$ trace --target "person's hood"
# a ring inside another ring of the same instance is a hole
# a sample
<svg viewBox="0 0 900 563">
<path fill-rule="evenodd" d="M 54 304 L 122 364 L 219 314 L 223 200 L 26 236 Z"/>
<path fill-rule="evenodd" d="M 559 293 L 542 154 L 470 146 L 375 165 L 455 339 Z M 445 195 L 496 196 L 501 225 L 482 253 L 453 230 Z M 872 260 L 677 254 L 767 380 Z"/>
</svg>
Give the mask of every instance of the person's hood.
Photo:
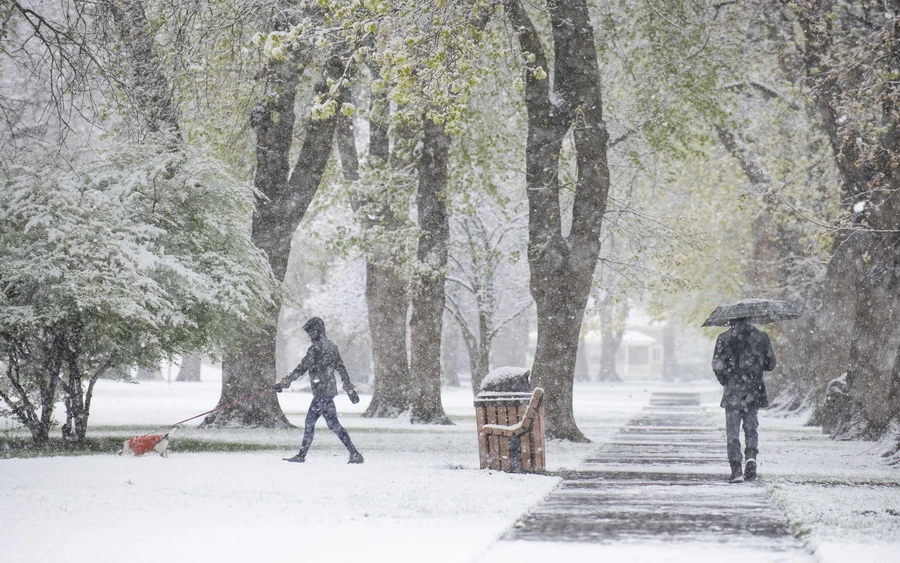
<svg viewBox="0 0 900 563">
<path fill-rule="evenodd" d="M 325 328 L 324 321 L 318 317 L 312 317 L 303 325 L 303 329 L 305 330 L 312 340 L 318 340 L 325 336 Z"/>
</svg>

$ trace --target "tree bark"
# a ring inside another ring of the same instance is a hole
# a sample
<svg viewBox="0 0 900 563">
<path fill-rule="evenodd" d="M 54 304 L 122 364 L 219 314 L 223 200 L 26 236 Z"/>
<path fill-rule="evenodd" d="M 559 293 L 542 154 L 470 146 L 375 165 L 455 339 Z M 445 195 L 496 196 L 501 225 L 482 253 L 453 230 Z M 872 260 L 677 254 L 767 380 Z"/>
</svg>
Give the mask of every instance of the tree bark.
<svg viewBox="0 0 900 563">
<path fill-rule="evenodd" d="M 303 59 L 289 57 L 283 61 L 270 61 L 263 101 L 252 111 L 251 122 L 257 134 L 257 169 L 253 184 L 266 197 L 258 203 L 253 215 L 251 240 L 266 253 L 274 275 L 280 282 L 285 278 L 292 239 L 318 188 L 331 152 L 338 112 L 325 119 L 307 118 L 304 141 L 293 169 L 289 175 L 289 160 L 295 118 L 294 105 Z M 246 335 L 237 353 L 225 358 L 223 365 L 223 384 L 218 406 L 227 405 L 272 385 L 278 378 L 276 367 L 276 338 L 280 304 L 276 303 L 269 312 L 270 324 L 262 330 Z M 280 428 L 293 427 L 283 414 L 274 391 L 206 417 L 203 425 L 219 427 L 263 427 Z M 335 54 L 327 60 L 314 90 L 314 95 L 327 96 L 329 80 L 339 80 L 343 74 L 344 64 Z"/>
<path fill-rule="evenodd" d="M 607 297 L 600 307 L 601 355 L 598 381 L 622 382 L 621 378 L 616 372 L 616 359 L 623 336 L 623 332 L 615 319 L 615 303 Z"/>
<path fill-rule="evenodd" d="M 176 379 L 177 382 L 197 382 L 201 381 L 201 375 L 202 357 L 195 354 L 187 354 L 182 357 L 182 361 L 179 373 Z"/>
<path fill-rule="evenodd" d="M 587 350 L 583 335 L 579 337 L 578 346 L 578 351 L 576 356 L 575 373 L 575 379 L 578 381 L 590 381 L 590 373 L 587 356 Z"/>
<path fill-rule="evenodd" d="M 134 102 L 131 107 L 138 112 L 150 133 L 165 130 L 178 131 L 177 107 L 168 82 L 154 49 L 155 40 L 145 10 L 145 2 L 141 0 L 118 0 L 106 4 L 109 8 L 123 47 L 130 53 L 131 67 L 131 81 L 126 86 L 127 94 Z"/>
<path fill-rule="evenodd" d="M 12 340 L 5 351 L 5 375 L 8 385 L 0 386 L 0 396 L 12 413 L 31 433 L 33 447 L 44 448 L 48 444 L 60 375 L 63 344 L 59 334 L 45 340 L 46 345 L 40 349 L 40 361 L 22 341 Z M 33 404 L 23 381 L 32 381 L 36 383 L 39 389 L 40 405 Z M 27 373 L 23 379 L 23 371 Z"/>
<path fill-rule="evenodd" d="M 662 370 L 662 378 L 666 381 L 675 381 L 678 376 L 678 368 L 676 356 L 676 333 L 674 328 L 670 326 L 663 327 L 662 342 L 662 359 L 663 363 Z"/>
<path fill-rule="evenodd" d="M 441 344 L 441 355 L 442 385 L 452 387 L 461 387 L 457 370 L 459 346 L 459 338 L 450 331 L 451 337 L 444 333 Z M 446 313 L 443 323 L 443 327 L 450 327 L 455 322 L 450 314 Z"/>
<path fill-rule="evenodd" d="M 417 201 L 419 228 L 420 232 L 417 251 L 417 258 L 423 271 L 415 281 L 412 293 L 412 313 L 410 322 L 411 350 L 410 368 L 412 385 L 411 404 L 411 419 L 412 423 L 437 424 L 452 424 L 443 409 L 441 401 L 441 366 L 440 357 L 443 315 L 445 304 L 445 280 L 448 257 L 449 217 L 446 204 L 447 170 L 450 140 L 443 126 L 425 118 L 420 152 L 417 156 L 418 184 Z"/>
<path fill-rule="evenodd" d="M 546 391 L 548 437 L 586 441 L 574 420 L 572 393 L 579 332 L 600 248 L 600 230 L 609 187 L 609 174 L 606 157 L 608 134 L 603 120 L 599 69 L 586 0 L 552 0 L 547 3 L 552 29 L 554 61 L 553 93 L 544 74 L 548 66 L 544 48 L 534 26 L 519 0 L 505 0 L 505 11 L 517 36 L 521 51 L 535 57 L 526 65 L 525 99 L 528 116 L 528 132 L 526 148 L 526 182 L 529 204 L 529 229 L 528 254 L 531 271 L 530 287 L 538 310 L 538 340 L 531 380 Z M 577 167 L 571 231 L 567 237 L 562 234 L 558 171 L 562 139 L 571 128 L 573 132 Z"/>
<path fill-rule="evenodd" d="M 813 86 L 813 99 L 831 146 L 842 181 L 845 203 L 852 208 L 852 227 L 834 239 L 835 253 L 827 273 L 841 283 L 830 283 L 840 303 L 850 303 L 845 312 L 838 305 L 828 304 L 823 310 L 852 320 L 847 367 L 847 389 L 855 407 L 846 413 L 849 418 L 836 424 L 843 434 L 879 436 L 900 413 L 900 393 L 897 376 L 900 371 L 900 311 L 896 299 L 900 285 L 900 202 L 895 196 L 900 186 L 897 164 L 900 152 L 898 107 L 900 92 L 895 81 L 888 82 L 878 91 L 870 84 L 863 85 L 864 75 L 833 67 L 832 63 L 841 61 L 840 48 L 860 48 L 846 42 L 854 37 L 865 37 L 866 47 L 879 53 L 875 59 L 885 74 L 900 70 L 900 49 L 896 37 L 900 29 L 894 18 L 886 22 L 874 11 L 863 15 L 874 20 L 866 22 L 836 6 L 809 5 L 798 13 L 798 22 L 806 39 L 803 54 L 807 77 Z M 880 111 L 876 128 L 869 127 L 870 113 Z M 840 376 L 839 365 L 827 367 L 834 377 Z M 841 271 L 840 266 L 849 266 L 849 272 Z M 833 321 L 825 317 L 823 325 Z"/>
</svg>

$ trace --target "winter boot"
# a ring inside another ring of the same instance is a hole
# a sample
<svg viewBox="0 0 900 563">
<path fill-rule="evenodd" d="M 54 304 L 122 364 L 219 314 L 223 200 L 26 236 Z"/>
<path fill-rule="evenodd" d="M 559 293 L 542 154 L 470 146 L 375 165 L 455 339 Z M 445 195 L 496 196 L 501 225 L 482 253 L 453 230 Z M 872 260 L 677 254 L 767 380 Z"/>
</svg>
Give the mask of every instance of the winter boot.
<svg viewBox="0 0 900 563">
<path fill-rule="evenodd" d="M 351 452 L 348 462 L 350 464 L 361 464 L 365 461 L 364 460 L 363 456 L 358 452 L 353 452 L 352 454 Z"/>
<path fill-rule="evenodd" d="M 747 449 L 745 452 L 746 461 L 743 476 L 745 481 L 754 481 L 757 476 L 757 464 L 756 457 L 759 450 L 751 449 Z"/>
<path fill-rule="evenodd" d="M 290 458 L 284 458 L 285 461 L 299 463 L 304 463 L 305 461 L 305 455 L 298 453 L 298 454 Z"/>
<path fill-rule="evenodd" d="M 742 465 L 740 461 L 731 461 L 730 464 L 731 470 L 731 474 L 728 481 L 732 483 L 737 482 L 743 482 Z"/>
</svg>

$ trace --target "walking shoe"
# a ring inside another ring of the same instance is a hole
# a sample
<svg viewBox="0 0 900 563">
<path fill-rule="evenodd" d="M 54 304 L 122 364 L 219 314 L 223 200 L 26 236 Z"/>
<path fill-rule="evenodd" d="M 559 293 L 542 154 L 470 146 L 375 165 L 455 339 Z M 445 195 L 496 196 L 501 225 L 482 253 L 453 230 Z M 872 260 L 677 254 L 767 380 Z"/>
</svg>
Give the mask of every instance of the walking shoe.
<svg viewBox="0 0 900 563">
<path fill-rule="evenodd" d="M 290 458 L 284 458 L 285 461 L 299 463 L 304 463 L 305 461 L 305 457 L 298 453 L 298 454 Z"/>
<path fill-rule="evenodd" d="M 728 481 L 732 483 L 739 482 L 743 482 L 743 476 L 742 471 L 741 462 L 730 462 L 731 474 Z"/>
<path fill-rule="evenodd" d="M 745 467 L 743 477 L 745 481 L 755 481 L 757 474 L 757 464 L 755 459 L 747 459 Z"/>
<path fill-rule="evenodd" d="M 350 464 L 361 464 L 365 461 L 363 457 L 360 453 L 356 452 L 355 453 L 351 453 L 348 462 Z"/>
</svg>

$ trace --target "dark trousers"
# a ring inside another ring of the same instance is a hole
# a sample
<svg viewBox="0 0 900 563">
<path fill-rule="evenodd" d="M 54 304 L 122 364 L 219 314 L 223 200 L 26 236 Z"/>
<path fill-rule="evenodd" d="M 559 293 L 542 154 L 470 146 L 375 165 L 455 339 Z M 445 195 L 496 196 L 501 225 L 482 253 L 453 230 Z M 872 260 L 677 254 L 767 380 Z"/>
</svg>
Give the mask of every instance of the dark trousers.
<svg viewBox="0 0 900 563">
<path fill-rule="evenodd" d="M 750 407 L 745 410 L 739 408 L 725 407 L 726 421 L 727 453 L 730 462 L 740 462 L 744 459 L 741 452 L 740 429 L 743 424 L 746 450 L 758 451 L 758 408 Z"/>
<path fill-rule="evenodd" d="M 333 431 L 351 454 L 358 453 L 348 433 L 338 420 L 336 408 L 334 402 L 333 397 L 321 396 L 314 396 L 309 408 L 306 418 L 305 423 L 303 440 L 299 454 L 304 458 L 312 443 L 316 424 L 319 417 L 323 416 L 329 429 Z"/>
</svg>

